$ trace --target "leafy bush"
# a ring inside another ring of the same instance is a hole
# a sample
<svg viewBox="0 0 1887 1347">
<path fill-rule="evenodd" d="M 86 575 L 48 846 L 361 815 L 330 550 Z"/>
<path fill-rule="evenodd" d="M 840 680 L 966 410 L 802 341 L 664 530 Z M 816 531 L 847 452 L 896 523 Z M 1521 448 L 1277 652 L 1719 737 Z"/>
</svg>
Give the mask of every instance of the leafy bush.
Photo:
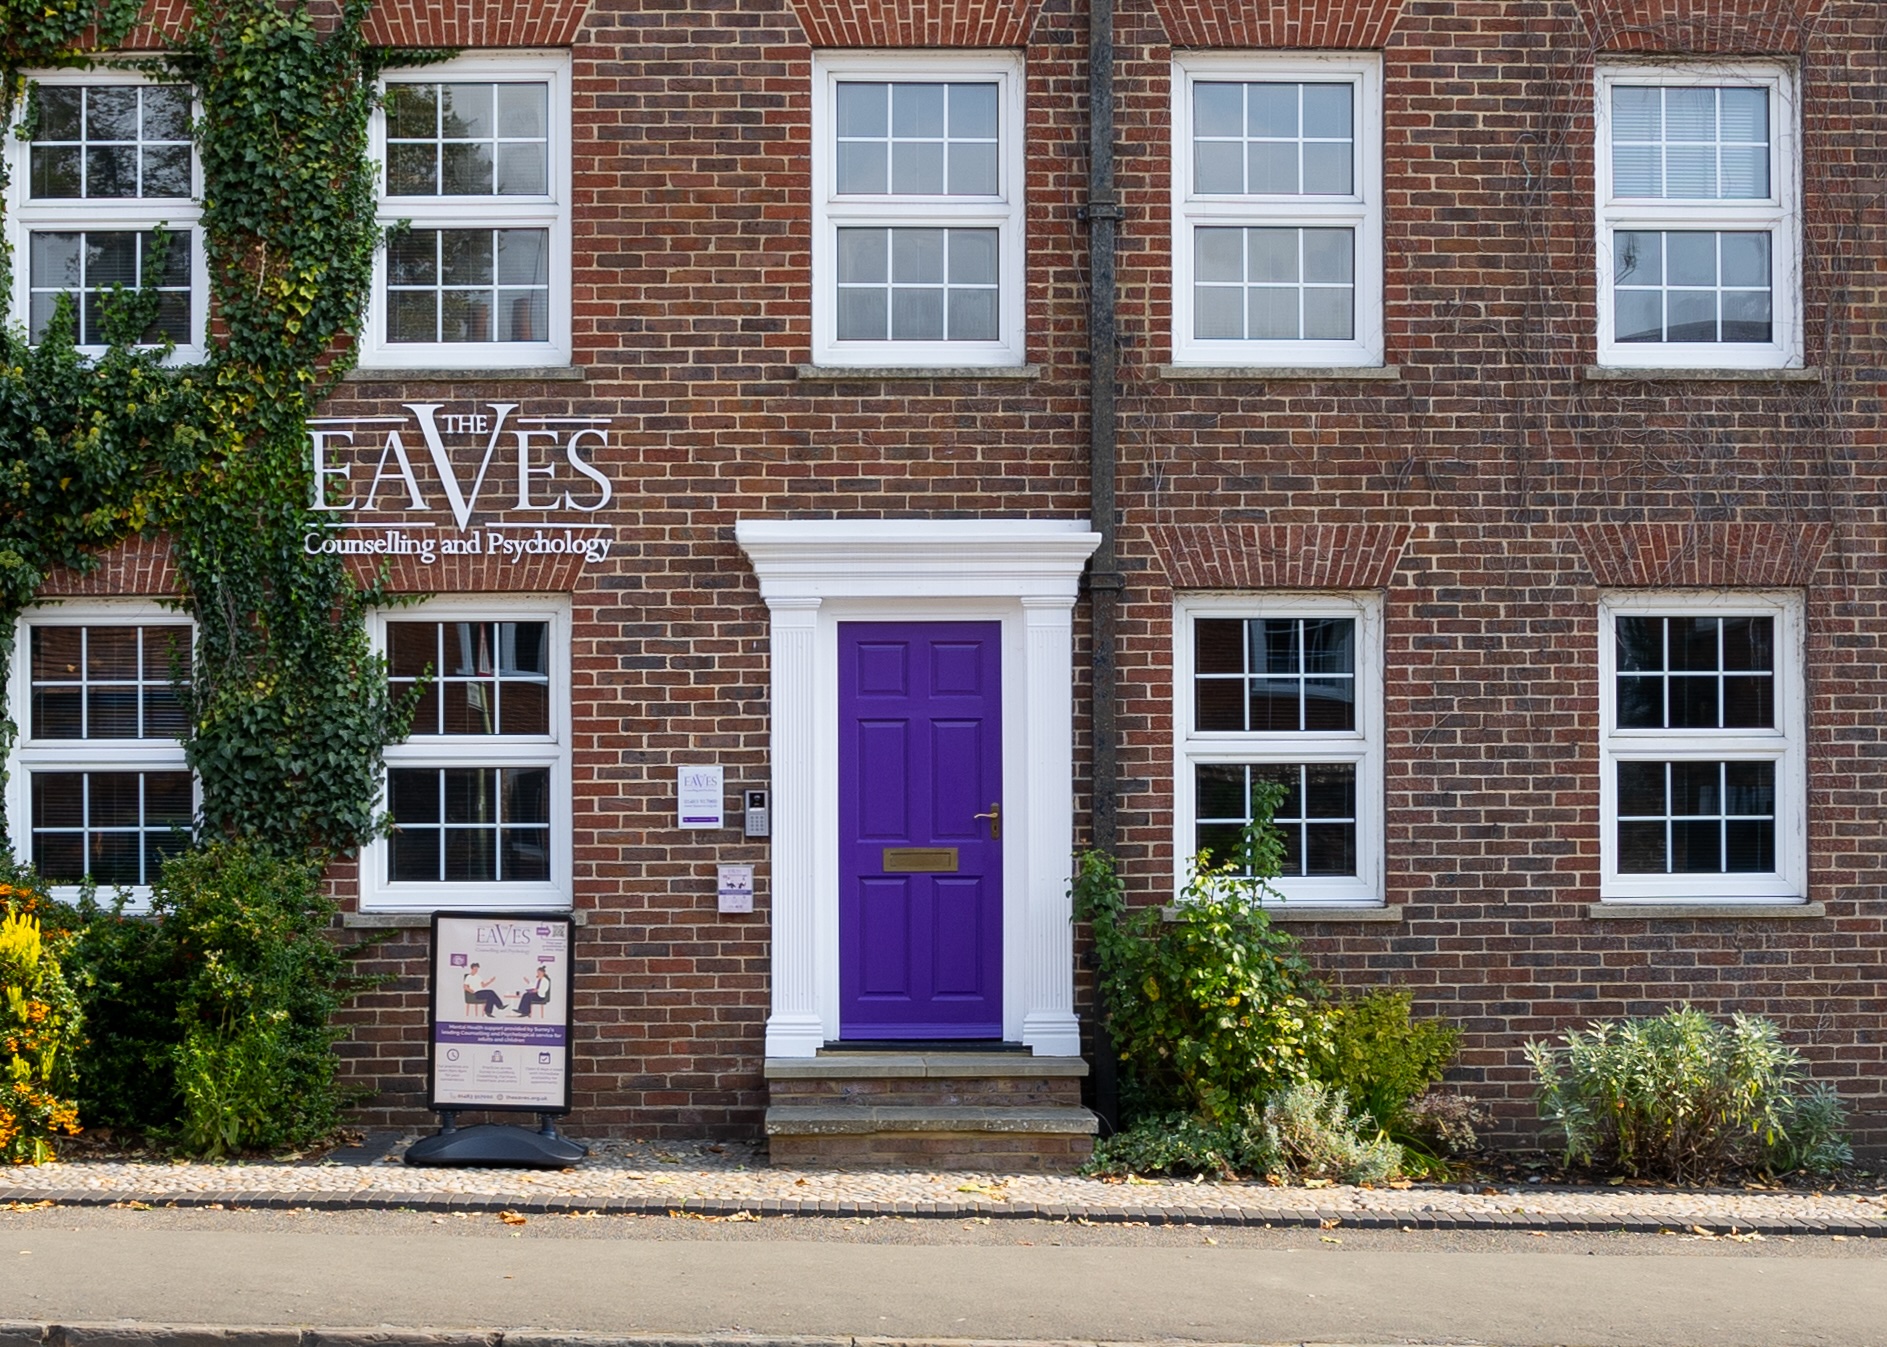
<svg viewBox="0 0 1887 1347">
<path fill-rule="evenodd" d="M 321 891 L 318 865 L 280 859 L 246 842 L 224 842 L 167 860 L 153 902 L 184 971 L 176 1012 L 181 1038 L 172 1051 L 182 1108 L 176 1140 L 188 1152 L 205 1155 L 306 1144 L 332 1131 L 347 1100 L 336 1079 L 334 1015 L 360 983 L 348 974 L 345 955 L 325 937 L 335 908 Z"/>
<path fill-rule="evenodd" d="M 1182 1112 L 1219 1127 L 1237 1118 L 1242 1107 L 1307 1077 L 1311 1052 L 1319 1048 L 1320 1022 L 1314 1006 L 1322 990 L 1291 936 L 1274 928 L 1243 878 L 1249 856 L 1218 866 L 1203 854 L 1195 863 L 1185 892 L 1167 918 L 1157 906 L 1128 911 L 1120 879 L 1109 857 L 1087 852 L 1081 859 L 1073 889 L 1077 918 L 1092 923 L 1106 1023 L 1123 1066 L 1123 1100 L 1132 1116 Z"/>
<path fill-rule="evenodd" d="M 1262 1174 L 1289 1181 L 1320 1179 L 1350 1183 L 1384 1182 L 1402 1172 L 1403 1148 L 1381 1134 L 1367 1115 L 1351 1114 L 1342 1092 L 1315 1081 L 1303 1081 L 1281 1089 L 1262 1104 L 1245 1104 L 1229 1119 L 1214 1123 L 1183 1113 L 1149 1116 L 1097 1145 L 1086 1172 L 1105 1175 L 1211 1174 L 1228 1179 Z"/>
<path fill-rule="evenodd" d="M 1845 1136 L 1845 1110 L 1836 1091 L 1824 1084 L 1816 1084 L 1782 1102 L 1775 1132 L 1762 1138 L 1761 1168 L 1772 1174 L 1806 1173 L 1816 1175 L 1832 1174 L 1853 1163 L 1853 1152 Z"/>
<path fill-rule="evenodd" d="M 1249 1105 L 1228 1123 L 1214 1124 L 1180 1112 L 1145 1117 L 1127 1129 L 1098 1142 L 1084 1172 L 1103 1175 L 1210 1174 L 1229 1179 L 1267 1172 L 1270 1160 L 1260 1117 Z"/>
<path fill-rule="evenodd" d="M 334 1013 L 363 985 L 326 934 L 334 909 L 320 889 L 318 865 L 282 859 L 246 841 L 217 843 L 167 860 L 154 891 L 150 918 L 126 916 L 121 901 L 107 910 L 85 899 L 77 942 L 95 1032 L 85 1055 L 81 1104 L 88 1121 L 137 1130 L 188 1153 L 207 1156 L 305 1145 L 333 1130 L 349 1097 L 336 1080 Z"/>
<path fill-rule="evenodd" d="M 1411 1101 L 1440 1079 L 1453 1057 L 1461 1031 L 1441 1021 L 1412 1019 L 1412 998 L 1408 992 L 1378 991 L 1325 1009 L 1323 1038 L 1311 1050 L 1312 1077 L 1342 1091 L 1357 1111 L 1368 1115 L 1385 1133 L 1405 1132 L 1404 1115 Z"/>
<path fill-rule="evenodd" d="M 25 910 L 32 898 L 44 896 L 4 884 L 0 900 L 0 1162 L 38 1164 L 53 1157 L 53 1137 L 78 1132 L 78 1112 L 71 1098 L 75 1051 L 82 1040 L 80 1007 L 61 970 L 59 938 L 46 939 L 38 919 Z"/>
<path fill-rule="evenodd" d="M 86 1013 L 88 1039 L 81 1053 L 78 1091 L 79 1113 L 89 1127 L 128 1130 L 158 1138 L 172 1131 L 181 1111 L 172 1052 L 179 1036 L 176 1009 L 184 974 L 169 932 L 156 918 L 126 915 L 124 894 L 103 908 L 90 891 L 81 894 L 71 964 Z"/>
<path fill-rule="evenodd" d="M 1376 1183 L 1396 1178 L 1402 1169 L 1403 1149 L 1380 1132 L 1368 1115 L 1352 1115 L 1344 1092 L 1315 1079 L 1294 1084 L 1271 1097 L 1264 1106 L 1262 1120 L 1267 1172 L 1289 1180 L 1326 1179 L 1348 1183 Z"/>
<path fill-rule="evenodd" d="M 1492 1121 L 1491 1115 L 1470 1098 L 1458 1094 L 1431 1090 L 1410 1102 L 1403 1111 L 1400 1123 L 1405 1151 L 1416 1151 L 1425 1160 L 1466 1155 L 1479 1146 L 1478 1129 Z"/>
<path fill-rule="evenodd" d="M 1705 1181 L 1740 1168 L 1835 1168 L 1846 1159 L 1840 1107 L 1830 1092 L 1808 1089 L 1804 1059 L 1781 1041 L 1778 1026 L 1764 1018 L 1738 1014 L 1725 1023 L 1686 1006 L 1659 1017 L 1599 1023 L 1565 1035 L 1562 1048 L 1531 1041 L 1525 1049 L 1539 1083 L 1541 1113 L 1565 1133 L 1567 1158 L 1621 1173 L 1679 1182 Z"/>
</svg>

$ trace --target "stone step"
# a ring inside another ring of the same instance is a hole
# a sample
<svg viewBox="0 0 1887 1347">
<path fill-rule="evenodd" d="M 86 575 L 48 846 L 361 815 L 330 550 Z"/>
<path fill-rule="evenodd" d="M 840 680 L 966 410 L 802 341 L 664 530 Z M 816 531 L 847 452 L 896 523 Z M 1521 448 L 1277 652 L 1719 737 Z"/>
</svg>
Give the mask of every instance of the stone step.
<svg viewBox="0 0 1887 1347">
<path fill-rule="evenodd" d="M 1078 1105 L 961 1105 L 946 1107 L 905 1103 L 826 1103 L 775 1104 L 767 1110 L 765 1123 L 771 1164 L 782 1166 L 892 1167 L 946 1170 L 1069 1172 L 1079 1168 L 1090 1155 L 1099 1120 L 1091 1111 Z"/>
<path fill-rule="evenodd" d="M 1096 1115 L 1080 1105 L 939 1107 L 880 1104 L 867 1105 L 836 1103 L 774 1105 L 767 1110 L 764 1126 L 769 1137 L 807 1135 L 855 1135 L 880 1132 L 1030 1132 L 1093 1136 L 1099 1127 Z"/>
<path fill-rule="evenodd" d="M 848 1052 L 841 1049 L 825 1049 L 812 1058 L 767 1058 L 763 1067 L 767 1080 L 994 1078 L 1079 1078 L 1088 1075 L 1088 1065 L 1081 1057 L 1055 1057 L 1007 1052 Z"/>
</svg>

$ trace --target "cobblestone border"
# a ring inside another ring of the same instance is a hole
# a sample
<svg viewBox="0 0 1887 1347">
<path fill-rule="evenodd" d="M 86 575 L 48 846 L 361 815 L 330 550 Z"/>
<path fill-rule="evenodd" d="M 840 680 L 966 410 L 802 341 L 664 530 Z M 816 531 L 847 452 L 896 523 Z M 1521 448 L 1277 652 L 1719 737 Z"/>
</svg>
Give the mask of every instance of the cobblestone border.
<svg viewBox="0 0 1887 1347">
<path fill-rule="evenodd" d="M 137 1205 L 158 1209 L 289 1210 L 495 1214 L 508 1211 L 526 1215 L 736 1216 L 783 1217 L 1040 1220 L 1119 1224 L 1225 1226 L 1251 1228 L 1384 1229 L 1656 1234 L 1664 1231 L 1887 1238 L 1887 1219 L 1740 1219 L 1733 1223 L 1639 1215 L 1588 1217 L 1559 1213 L 1508 1213 L 1240 1207 L 1212 1204 L 1154 1207 L 1125 1204 L 1050 1204 L 1025 1201 L 921 1202 L 827 1199 L 735 1198 L 651 1199 L 609 1197 L 456 1195 L 361 1190 L 354 1193 L 238 1190 L 188 1193 L 0 1188 L 0 1205 L 124 1208 Z M 0 1332 L 0 1347 L 13 1345 Z"/>
</svg>

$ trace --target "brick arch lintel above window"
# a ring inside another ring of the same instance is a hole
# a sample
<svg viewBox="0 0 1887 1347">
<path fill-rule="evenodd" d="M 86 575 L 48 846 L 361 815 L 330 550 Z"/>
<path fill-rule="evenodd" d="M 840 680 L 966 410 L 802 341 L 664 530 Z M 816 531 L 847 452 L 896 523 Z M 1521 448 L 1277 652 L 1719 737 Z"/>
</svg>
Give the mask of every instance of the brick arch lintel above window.
<svg viewBox="0 0 1887 1347">
<path fill-rule="evenodd" d="M 169 535 L 158 534 L 129 539 L 97 555 L 95 568 L 82 573 L 64 568 L 55 568 L 47 575 L 38 592 L 39 599 L 57 599 L 87 597 L 172 597 L 178 590 L 177 574 Z"/>
<path fill-rule="evenodd" d="M 1792 55 L 1801 53 L 1827 0 L 1746 0 L 1736 5 L 1724 5 L 1721 0 L 1575 0 L 1581 20 L 1592 38 L 1594 50 L 1601 55 L 1636 53 L 1693 57 L 1715 55 Z"/>
<path fill-rule="evenodd" d="M 1040 7 L 1040 0 L 912 0 L 908 3 L 864 6 L 849 0 L 792 0 L 792 8 L 813 47 L 823 49 L 893 49 L 916 48 L 965 49 L 1019 48 L 1026 45 Z"/>
<path fill-rule="evenodd" d="M 1170 586 L 1177 590 L 1358 590 L 1387 588 L 1413 531 L 1406 525 L 1157 525 L 1147 528 L 1147 540 Z"/>
<path fill-rule="evenodd" d="M 1607 588 L 1798 588 L 1808 585 L 1835 533 L 1831 523 L 1718 522 L 1714 523 L 1652 523 L 1574 526 L 1571 531 L 1599 586 Z"/>
<path fill-rule="evenodd" d="M 365 30 L 368 40 L 382 46 L 457 48 L 470 50 L 571 47 L 588 13 L 590 0 L 477 0 L 454 6 L 423 6 L 407 0 L 395 4 L 382 0 L 370 14 Z"/>
<path fill-rule="evenodd" d="M 368 41 L 377 46 L 407 48 L 551 48 L 572 46 L 589 8 L 589 0 L 477 0 L 445 7 L 427 7 L 410 0 L 380 0 L 369 16 L 364 30 Z M 148 0 L 138 26 L 120 46 L 127 51 L 160 49 L 187 30 L 191 13 L 190 0 Z M 331 1 L 310 6 L 319 23 L 324 10 L 338 18 L 339 6 Z"/>
<path fill-rule="evenodd" d="M 1405 0 L 1357 0 L 1352 4 L 1334 5 L 1325 0 L 1291 0 L 1263 5 L 1226 6 L 1213 0 L 1153 0 L 1173 47 L 1186 48 L 1267 51 L 1364 51 L 1384 48 L 1401 15 Z"/>
</svg>

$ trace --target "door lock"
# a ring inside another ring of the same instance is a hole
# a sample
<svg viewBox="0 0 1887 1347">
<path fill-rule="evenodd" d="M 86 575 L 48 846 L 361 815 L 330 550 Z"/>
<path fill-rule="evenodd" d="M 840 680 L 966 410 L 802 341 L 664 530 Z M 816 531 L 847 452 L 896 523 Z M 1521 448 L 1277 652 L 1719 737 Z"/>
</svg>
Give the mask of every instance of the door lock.
<svg viewBox="0 0 1887 1347">
<path fill-rule="evenodd" d="M 989 813 L 977 813 L 973 817 L 979 820 L 988 819 L 991 824 L 991 840 L 999 840 L 1001 836 L 1001 808 L 999 802 L 992 802 Z"/>
</svg>

